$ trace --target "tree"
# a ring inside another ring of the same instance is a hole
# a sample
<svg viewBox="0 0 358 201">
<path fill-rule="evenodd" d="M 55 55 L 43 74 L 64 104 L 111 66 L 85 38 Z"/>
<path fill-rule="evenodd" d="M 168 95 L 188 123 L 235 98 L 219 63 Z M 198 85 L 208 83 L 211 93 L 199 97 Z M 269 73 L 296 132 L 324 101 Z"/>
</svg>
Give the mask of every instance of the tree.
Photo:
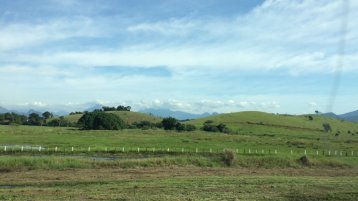
<svg viewBox="0 0 358 201">
<path fill-rule="evenodd" d="M 185 130 L 185 125 L 178 122 L 175 127 L 176 130 L 180 132 Z"/>
<path fill-rule="evenodd" d="M 35 113 L 31 113 L 28 118 L 28 124 L 31 125 L 42 125 L 43 121 L 43 120 L 42 116 L 41 118 L 39 114 Z"/>
<path fill-rule="evenodd" d="M 329 123 L 323 123 L 322 125 L 324 129 L 325 132 L 331 132 L 332 130 L 332 129 Z"/>
<path fill-rule="evenodd" d="M 79 119 L 78 124 L 82 129 L 89 130 L 119 130 L 125 128 L 125 124 L 123 120 L 115 114 L 102 112 L 87 112 Z"/>
<path fill-rule="evenodd" d="M 175 129 L 178 122 L 178 120 L 172 117 L 167 117 L 169 118 L 163 118 L 162 123 L 164 129 L 167 130 L 173 130 Z"/>
<path fill-rule="evenodd" d="M 42 112 L 42 116 L 45 120 L 53 117 L 53 114 L 47 111 L 43 113 Z"/>
</svg>

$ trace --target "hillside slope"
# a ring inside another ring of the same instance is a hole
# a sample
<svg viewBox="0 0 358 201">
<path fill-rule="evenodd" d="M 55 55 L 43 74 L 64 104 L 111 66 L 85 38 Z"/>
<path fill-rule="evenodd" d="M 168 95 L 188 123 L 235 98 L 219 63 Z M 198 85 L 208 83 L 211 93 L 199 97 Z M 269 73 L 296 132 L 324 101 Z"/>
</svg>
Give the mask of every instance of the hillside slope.
<svg viewBox="0 0 358 201">
<path fill-rule="evenodd" d="M 199 119 L 193 120 L 187 122 L 198 126 L 196 127 L 201 127 L 205 122 L 210 120 L 214 122 L 214 124 L 224 123 L 229 128 L 235 132 L 264 132 L 268 133 L 273 132 L 281 132 L 285 130 L 300 132 L 322 132 L 323 128 L 322 123 L 329 123 L 332 129 L 332 133 L 339 132 L 343 134 L 354 133 L 358 132 L 358 123 L 348 122 L 341 120 L 320 115 L 309 115 L 314 119 L 310 120 L 308 115 L 282 115 L 259 112 L 249 111 L 247 112 L 239 112 L 235 113 L 221 114 Z"/>
</svg>

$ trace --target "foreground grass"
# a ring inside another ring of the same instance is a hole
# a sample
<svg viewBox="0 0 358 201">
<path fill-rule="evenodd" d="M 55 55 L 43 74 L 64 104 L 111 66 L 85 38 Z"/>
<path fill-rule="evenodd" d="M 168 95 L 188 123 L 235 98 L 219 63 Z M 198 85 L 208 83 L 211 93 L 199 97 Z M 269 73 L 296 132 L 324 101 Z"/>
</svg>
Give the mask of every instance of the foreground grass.
<svg viewBox="0 0 358 201">
<path fill-rule="evenodd" d="M 22 170 L 33 170 L 62 169 L 72 168 L 73 169 L 96 168 L 137 168 L 150 167 L 154 168 L 173 167 L 220 167 L 243 168 L 316 168 L 329 168 L 354 169 L 358 169 L 358 160 L 354 160 L 347 158 L 307 157 L 307 161 L 302 161 L 301 157 L 291 156 L 261 155 L 235 155 L 229 162 L 227 154 L 182 154 L 178 155 L 158 154 L 139 154 L 129 153 L 125 154 L 108 155 L 104 154 L 90 156 L 86 155 L 60 156 L 33 155 L 25 156 L 0 156 L 0 172 L 8 172 Z"/>
<path fill-rule="evenodd" d="M 22 172 L 12 172 L 0 174 L 0 200 L 298 200 L 302 201 L 309 200 L 358 200 L 358 191 L 356 187 L 358 183 L 357 171 L 339 175 L 338 169 L 333 171 L 314 169 L 253 169 L 219 168 L 181 168 L 173 167 L 171 168 L 119 169 L 115 168 L 105 169 L 55 170 L 39 171 L 35 170 Z"/>
</svg>

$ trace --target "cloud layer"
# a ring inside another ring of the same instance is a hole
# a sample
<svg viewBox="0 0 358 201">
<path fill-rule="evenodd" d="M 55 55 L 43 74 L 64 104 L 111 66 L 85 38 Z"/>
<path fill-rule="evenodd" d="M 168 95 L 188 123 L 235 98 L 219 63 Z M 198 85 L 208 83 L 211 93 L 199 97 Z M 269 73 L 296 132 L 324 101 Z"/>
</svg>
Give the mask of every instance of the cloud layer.
<svg viewBox="0 0 358 201">
<path fill-rule="evenodd" d="M 325 106 L 329 93 L 333 75 L 337 69 L 337 63 L 341 57 L 344 61 L 343 76 L 347 75 L 339 102 L 344 102 L 351 98 L 357 100 L 355 95 L 349 95 L 356 87 L 353 77 L 358 74 L 358 50 L 358 25 L 356 21 L 358 17 L 358 3 L 352 0 L 347 8 L 343 1 L 306 0 L 282 1 L 278 0 L 256 1 L 249 5 L 240 1 L 229 1 L 222 3 L 209 1 L 204 9 L 195 3 L 184 2 L 181 9 L 176 1 L 159 1 L 158 8 L 148 2 L 134 3 L 137 7 L 126 1 L 91 2 L 70 0 L 66 1 L 40 1 L 26 8 L 7 0 L 0 14 L 3 18 L 0 22 L 0 74 L 1 94 L 8 94 L 14 91 L 19 92 L 14 96 L 1 98 L 4 103 L 41 101 L 50 103 L 73 102 L 83 102 L 99 99 L 115 101 L 166 100 L 165 106 L 181 108 L 169 100 L 180 100 L 187 110 L 203 111 L 212 108 L 221 111 L 274 108 L 281 111 L 299 113 L 312 108 L 307 103 L 320 101 Z M 302 101 L 302 106 L 295 110 L 286 106 L 286 101 L 291 99 L 293 105 L 302 94 L 309 97 L 320 96 L 315 100 Z M 343 35 L 346 40 L 345 55 L 340 55 L 339 44 Z M 347 17 L 347 34 L 342 35 L 342 21 Z M 254 100 L 255 96 L 266 95 L 266 99 Z M 336 110 L 347 110 L 339 105 Z M 30 12 L 32 6 L 37 12 Z M 358 107 L 352 103 L 348 107 Z M 288 94 L 282 99 L 282 93 Z M 238 11 L 231 9 L 236 6 Z"/>
</svg>

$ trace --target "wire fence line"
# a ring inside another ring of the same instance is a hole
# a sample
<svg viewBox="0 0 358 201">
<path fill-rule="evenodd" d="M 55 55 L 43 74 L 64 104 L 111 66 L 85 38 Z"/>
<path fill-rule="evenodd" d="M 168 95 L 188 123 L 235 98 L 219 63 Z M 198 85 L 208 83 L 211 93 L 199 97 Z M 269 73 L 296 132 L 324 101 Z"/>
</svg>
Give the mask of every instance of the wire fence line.
<svg viewBox="0 0 358 201">
<path fill-rule="evenodd" d="M 102 147 L 90 146 L 86 147 L 66 146 L 54 146 L 52 147 L 48 146 L 18 145 L 0 145 L 0 153 L 5 154 L 9 154 L 30 153 L 37 154 L 35 153 L 48 154 L 62 154 L 85 153 L 113 153 L 111 154 L 120 153 L 169 153 L 173 154 L 178 153 L 178 154 L 183 153 L 209 153 L 223 153 L 230 150 L 237 154 L 252 155 L 310 155 L 321 156 L 354 157 L 358 157 L 358 151 L 354 150 L 343 150 L 328 150 L 306 149 L 275 149 L 243 148 L 224 148 L 220 149 L 216 148 L 190 148 L 150 147 Z"/>
</svg>

